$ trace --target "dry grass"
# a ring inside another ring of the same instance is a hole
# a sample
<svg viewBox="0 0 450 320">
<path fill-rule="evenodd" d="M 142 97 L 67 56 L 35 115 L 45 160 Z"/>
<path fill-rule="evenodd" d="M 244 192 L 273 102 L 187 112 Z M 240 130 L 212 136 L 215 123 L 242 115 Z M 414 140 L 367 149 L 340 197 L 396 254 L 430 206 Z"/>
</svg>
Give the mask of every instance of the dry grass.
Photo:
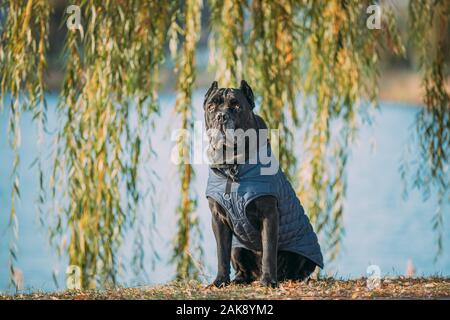
<svg viewBox="0 0 450 320">
<path fill-rule="evenodd" d="M 331 279 L 311 280 L 307 283 L 289 282 L 281 283 L 279 287 L 275 289 L 263 288 L 256 283 L 246 286 L 234 285 L 220 289 L 208 287 L 197 282 L 181 283 L 171 283 L 166 285 L 132 288 L 120 288 L 105 290 L 96 290 L 49 293 L 36 292 L 28 294 L 6 295 L 0 294 L 0 299 L 48 299 L 52 300 L 69 299 L 79 300 L 102 299 L 213 299 L 450 299 L 450 278 L 404 278 L 382 279 L 380 288 L 372 290 L 367 289 L 366 279 L 348 280 L 339 280 Z"/>
</svg>

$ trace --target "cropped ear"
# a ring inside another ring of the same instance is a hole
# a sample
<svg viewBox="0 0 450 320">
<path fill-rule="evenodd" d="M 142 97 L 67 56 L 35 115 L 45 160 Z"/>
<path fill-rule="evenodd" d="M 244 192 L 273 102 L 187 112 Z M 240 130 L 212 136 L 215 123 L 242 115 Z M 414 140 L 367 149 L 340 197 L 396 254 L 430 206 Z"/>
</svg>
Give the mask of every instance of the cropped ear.
<svg viewBox="0 0 450 320">
<path fill-rule="evenodd" d="M 218 82 L 216 81 L 214 81 L 211 85 L 207 92 L 206 93 L 204 99 L 203 107 L 205 107 L 205 105 L 212 93 L 216 91 L 218 88 Z"/>
<path fill-rule="evenodd" d="M 250 105 L 251 109 L 253 110 L 255 106 L 254 97 L 254 96 L 253 92 L 251 88 L 245 80 L 242 80 L 241 82 L 240 89 L 243 93 L 247 100 Z"/>
</svg>

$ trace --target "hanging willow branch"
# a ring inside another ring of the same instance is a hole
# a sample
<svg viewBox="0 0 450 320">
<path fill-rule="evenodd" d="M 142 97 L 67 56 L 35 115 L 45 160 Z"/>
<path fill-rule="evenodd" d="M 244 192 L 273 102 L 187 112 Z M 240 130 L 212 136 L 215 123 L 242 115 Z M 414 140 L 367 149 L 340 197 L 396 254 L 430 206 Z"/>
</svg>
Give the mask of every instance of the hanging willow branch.
<svg viewBox="0 0 450 320">
<path fill-rule="evenodd" d="M 382 42 L 381 34 L 392 35 L 390 43 L 392 51 L 399 52 L 403 50 L 394 29 L 393 18 L 388 8 L 383 8 L 383 30 L 371 30 L 366 27 L 366 8 L 371 3 L 364 1 L 309 1 L 304 7 L 305 24 L 310 29 L 304 42 L 305 65 L 302 84 L 306 98 L 303 120 L 305 152 L 299 173 L 299 193 L 315 226 L 317 231 L 325 235 L 326 247 L 330 260 L 334 259 L 339 251 L 339 246 L 343 231 L 343 205 L 346 192 L 346 167 L 350 146 L 354 139 L 358 128 L 358 115 L 367 102 L 361 99 L 368 99 L 372 104 L 376 102 L 378 83 L 379 46 Z"/>
<path fill-rule="evenodd" d="M 413 155 L 415 160 L 410 163 L 403 163 L 401 169 L 405 181 L 411 171 L 413 171 L 413 187 L 423 191 L 425 198 L 429 198 L 431 186 L 438 190 L 439 206 L 433 219 L 433 227 L 437 232 L 438 257 L 442 252 L 443 246 L 443 224 L 442 207 L 450 198 L 450 174 L 449 170 L 450 160 L 450 94 L 446 88 L 446 79 L 450 65 L 450 2 L 445 0 L 437 1 L 425 1 L 411 0 L 409 5 L 411 36 L 412 42 L 418 50 L 418 60 L 419 68 L 423 75 L 422 85 L 425 92 L 424 100 L 425 108 L 420 111 L 416 119 L 416 135 L 415 140 L 418 145 L 417 152 Z"/>
<path fill-rule="evenodd" d="M 68 57 L 67 58 L 66 76 L 59 106 L 60 114 L 64 123 L 58 135 L 58 147 L 55 160 L 53 179 L 54 183 L 53 196 L 58 197 L 58 187 L 64 185 L 62 203 L 66 203 L 52 228 L 52 235 L 70 234 L 68 251 L 70 264 L 81 267 L 83 287 L 94 287 L 98 282 L 104 285 L 116 283 L 119 265 L 117 254 L 127 226 L 133 226 L 137 218 L 137 205 L 140 200 L 138 188 L 138 172 L 141 156 L 142 132 L 148 130 L 149 117 L 157 110 L 156 93 L 158 74 L 158 65 L 162 62 L 167 28 L 171 20 L 172 7 L 160 2 L 129 1 L 125 4 L 117 1 L 92 1 L 81 1 L 86 23 L 86 35 L 82 42 L 78 31 L 69 32 L 66 43 Z M 143 246 L 138 246 L 139 264 L 142 265 Z M 129 200 L 124 205 L 122 195 L 124 189 Z M 138 124 L 132 122 L 135 117 Z"/>
<path fill-rule="evenodd" d="M 198 270 L 195 265 L 195 258 L 191 252 L 195 247 L 195 236 L 201 237 L 200 233 L 198 216 L 194 214 L 197 203 L 191 185 L 194 178 L 194 171 L 191 163 L 190 146 L 191 142 L 189 134 L 180 134 L 177 144 L 179 149 L 179 159 L 181 159 L 179 166 L 179 170 L 181 187 L 180 189 L 181 195 L 180 203 L 177 209 L 178 215 L 177 234 L 174 243 L 174 249 L 172 260 L 176 265 L 176 279 L 194 278 L 198 277 Z M 201 0 L 187 0 L 184 4 L 184 10 L 182 16 L 184 28 L 177 27 L 175 21 L 172 27 L 180 30 L 183 38 L 183 43 L 180 55 L 177 62 L 177 70 L 178 74 L 177 83 L 176 111 L 181 115 L 181 130 L 185 133 L 188 131 L 192 131 L 194 122 L 192 103 L 192 92 L 194 87 L 196 71 L 195 73 L 196 63 L 195 58 L 197 43 L 199 39 L 200 32 L 201 10 Z"/>
<path fill-rule="evenodd" d="M 293 135 L 292 127 L 288 123 L 288 115 L 297 124 L 297 117 L 295 103 L 295 96 L 297 92 L 299 72 L 298 48 L 299 40 L 298 33 L 301 29 L 295 24 L 299 14 L 297 1 L 284 0 L 280 1 L 266 1 L 256 0 L 251 2 L 252 27 L 249 42 L 248 67 L 249 78 L 257 94 L 261 99 L 260 103 L 261 107 L 260 111 L 262 116 L 267 122 L 269 128 L 278 129 L 280 134 L 280 139 L 278 148 L 280 164 L 292 182 L 296 166 L 296 160 L 294 156 Z M 287 104 L 288 109 L 284 108 Z"/>
<path fill-rule="evenodd" d="M 2 105 L 9 94 L 9 121 L 10 143 L 14 156 L 12 175 L 12 182 L 10 221 L 13 231 L 13 236 L 10 245 L 10 269 L 12 276 L 14 272 L 13 264 L 17 257 L 17 247 L 15 242 L 18 237 L 18 224 L 16 214 L 16 200 L 20 199 L 19 174 L 20 159 L 18 150 L 21 144 L 20 127 L 21 112 L 30 111 L 40 120 L 42 133 L 45 116 L 44 83 L 44 73 L 46 66 L 45 54 L 47 46 L 48 23 L 50 12 L 48 2 L 44 0 L 10 1 L 1 4 L 1 12 L 6 14 L 5 30 L 1 29 L 0 58 L 0 104 Z"/>
<path fill-rule="evenodd" d="M 209 0 L 211 11 L 211 31 L 209 47 L 210 51 L 209 65 L 214 68 L 216 72 L 216 79 L 222 87 L 235 87 L 243 78 L 243 66 L 245 65 L 243 58 L 245 54 L 244 50 L 245 46 L 244 39 L 244 14 L 246 5 L 246 1 L 232 0 Z"/>
</svg>

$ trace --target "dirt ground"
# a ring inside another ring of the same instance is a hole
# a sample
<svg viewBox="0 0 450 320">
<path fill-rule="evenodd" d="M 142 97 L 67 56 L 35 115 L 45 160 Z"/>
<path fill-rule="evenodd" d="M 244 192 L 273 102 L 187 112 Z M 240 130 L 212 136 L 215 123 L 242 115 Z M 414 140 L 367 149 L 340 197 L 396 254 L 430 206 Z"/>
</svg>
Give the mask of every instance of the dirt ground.
<svg viewBox="0 0 450 320">
<path fill-rule="evenodd" d="M 450 299 L 450 278 L 383 278 L 379 283 L 371 283 L 375 288 L 370 289 L 371 285 L 365 278 L 354 280 L 341 280 L 331 279 L 311 280 L 307 283 L 291 282 L 280 283 L 279 287 L 275 289 L 260 287 L 257 282 L 247 286 L 239 285 L 232 285 L 225 288 L 213 288 L 197 282 L 175 282 L 165 285 L 129 288 L 119 288 L 104 290 L 70 291 L 51 293 L 34 292 L 30 293 L 22 293 L 14 295 L 0 295 L 0 299 L 45 299 L 49 300 L 72 299 L 78 300 L 113 299 L 243 299 Z"/>
</svg>

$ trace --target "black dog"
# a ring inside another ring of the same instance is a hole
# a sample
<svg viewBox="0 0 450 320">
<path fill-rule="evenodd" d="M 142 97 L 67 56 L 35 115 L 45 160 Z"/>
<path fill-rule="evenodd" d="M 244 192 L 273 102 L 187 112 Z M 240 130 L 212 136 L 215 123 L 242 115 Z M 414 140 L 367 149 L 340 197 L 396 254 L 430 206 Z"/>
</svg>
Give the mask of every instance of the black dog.
<svg viewBox="0 0 450 320">
<path fill-rule="evenodd" d="M 263 166 L 259 157 L 261 150 L 271 157 L 270 143 L 261 134 L 267 127 L 262 118 L 252 112 L 255 106 L 253 92 L 246 82 L 242 80 L 240 88 L 219 88 L 215 81 L 205 95 L 204 105 L 206 126 L 210 140 L 208 151 L 208 156 L 211 162 L 207 189 L 206 193 L 212 215 L 212 225 L 217 244 L 218 266 L 217 276 L 213 284 L 218 287 L 230 284 L 230 260 L 236 272 L 234 283 L 250 283 L 258 278 L 263 286 L 276 286 L 278 281 L 290 279 L 295 280 L 302 280 L 308 277 L 317 266 L 323 268 L 323 260 L 317 238 L 294 191 L 281 170 L 277 168 L 272 174 L 261 175 Z M 256 148 L 252 147 L 248 135 L 244 139 L 234 136 L 230 139 L 226 134 L 230 131 L 255 131 L 257 136 Z M 245 148 L 237 147 L 243 143 Z"/>
</svg>

